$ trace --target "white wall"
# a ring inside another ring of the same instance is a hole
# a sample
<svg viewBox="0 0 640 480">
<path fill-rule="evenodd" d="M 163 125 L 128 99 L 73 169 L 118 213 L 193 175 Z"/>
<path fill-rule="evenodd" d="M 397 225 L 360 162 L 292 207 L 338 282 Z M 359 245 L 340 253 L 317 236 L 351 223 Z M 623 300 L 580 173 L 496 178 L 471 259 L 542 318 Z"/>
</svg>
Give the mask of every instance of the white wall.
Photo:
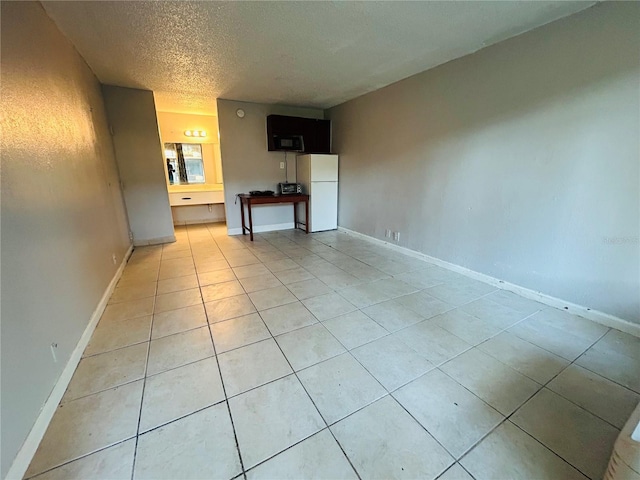
<svg viewBox="0 0 640 480">
<path fill-rule="evenodd" d="M 153 95 L 151 91 L 111 86 L 103 86 L 103 91 L 109 124 L 113 132 L 113 142 L 125 199 L 134 245 L 148 245 L 175 241 L 175 237 L 168 196 L 165 170 L 166 166 L 163 156 Z"/>
<path fill-rule="evenodd" d="M 272 114 L 285 115 L 323 119 L 323 111 L 317 109 L 281 106 L 242 102 L 220 99 L 217 104 L 220 133 L 220 141 L 224 181 L 226 216 L 228 230 L 232 233 L 240 232 L 241 221 L 239 204 L 234 204 L 236 193 L 247 193 L 251 190 L 270 190 L 277 191 L 277 183 L 285 181 L 285 171 L 279 168 L 280 161 L 284 161 L 284 152 L 267 152 L 266 116 Z M 289 224 L 293 228 L 293 209 L 291 204 L 255 207 L 252 211 L 254 227 Z M 288 153 L 289 181 L 295 181 L 295 153 Z M 244 118 L 239 118 L 235 113 L 241 107 L 245 112 Z"/>
<path fill-rule="evenodd" d="M 335 107 L 327 113 L 333 122 L 333 149 L 341 155 L 339 225 L 383 240 L 385 228 L 401 232 L 401 245 L 491 276 L 634 322 L 640 322 L 639 248 L 640 4 L 636 2 L 605 2 L 587 10 Z"/>
<path fill-rule="evenodd" d="M 118 174 L 99 83 L 78 53 L 51 21 L 38 2 L 1 2 L 1 95 L 0 110 L 2 173 L 1 240 L 2 316 L 1 335 L 1 416 L 2 420 L 0 478 L 4 477 L 62 371 L 129 246 L 127 219 L 118 182 Z M 57 363 L 53 360 L 50 345 L 57 342 Z M 112 261 L 112 253 L 116 256 L 117 266 Z"/>
</svg>

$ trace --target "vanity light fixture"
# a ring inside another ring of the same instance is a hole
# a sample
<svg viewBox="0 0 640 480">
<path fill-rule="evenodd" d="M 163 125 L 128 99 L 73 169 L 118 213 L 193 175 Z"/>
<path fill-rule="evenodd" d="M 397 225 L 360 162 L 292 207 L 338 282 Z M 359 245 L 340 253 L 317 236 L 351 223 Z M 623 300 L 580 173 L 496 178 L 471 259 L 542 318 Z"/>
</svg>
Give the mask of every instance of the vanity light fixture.
<svg viewBox="0 0 640 480">
<path fill-rule="evenodd" d="M 190 137 L 206 137 L 207 135 L 206 131 L 202 130 L 186 130 L 184 133 L 185 136 Z"/>
</svg>

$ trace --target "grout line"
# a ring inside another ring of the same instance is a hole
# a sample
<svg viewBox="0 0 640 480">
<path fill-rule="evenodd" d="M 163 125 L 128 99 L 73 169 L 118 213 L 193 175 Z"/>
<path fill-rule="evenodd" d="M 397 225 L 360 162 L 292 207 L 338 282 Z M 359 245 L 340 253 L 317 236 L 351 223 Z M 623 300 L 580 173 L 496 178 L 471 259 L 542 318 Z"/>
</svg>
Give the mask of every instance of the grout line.
<svg viewBox="0 0 640 480">
<path fill-rule="evenodd" d="M 549 384 L 573 365 L 583 368 L 607 380 L 632 392 L 634 391 L 627 388 L 600 375 L 596 372 L 594 372 L 576 363 L 578 359 L 582 357 L 585 353 L 601 340 L 608 332 L 610 328 L 594 341 L 591 344 L 586 350 L 567 365 L 542 386 L 544 388 L 566 400 L 581 409 L 605 422 L 620 432 L 621 429 L 602 417 L 575 402 L 571 399 L 548 387 Z"/>
<path fill-rule="evenodd" d="M 112 302 L 110 299 L 108 303 L 107 302 L 108 307 L 110 305 L 117 305 L 128 302 L 132 301 L 136 301 L 143 300 L 149 298 L 154 297 L 158 294 L 154 291 L 155 292 L 151 295 L 145 295 L 138 297 L 131 298 L 124 300 L 116 301 Z M 148 282 L 143 282 L 146 283 L 151 283 L 156 284 L 156 282 L 154 281 L 150 281 Z"/>
<path fill-rule="evenodd" d="M 63 463 L 58 464 L 29 477 L 24 476 L 24 480 L 33 480 L 51 471 L 72 463 L 87 457 L 94 454 L 99 453 L 110 448 L 120 445 L 128 441 L 134 440 L 137 436 L 133 435 L 123 439 L 99 448 L 88 453 L 86 453 L 72 459 L 64 461 Z"/>
<path fill-rule="evenodd" d="M 153 329 L 153 314 L 152 316 L 150 324 L 149 341 L 147 345 L 147 349 L 145 366 L 144 373 L 143 383 L 140 401 L 140 405 L 138 413 L 138 420 L 136 429 L 136 433 L 133 460 L 131 470 L 131 480 L 133 480 L 134 476 L 137 454 L 141 419 L 144 402 L 144 395 L 146 386 L 147 378 L 147 374 L 149 361 L 151 342 L 151 337 Z M 156 299 L 154 296 L 154 303 L 152 311 L 156 310 L 155 309 L 155 305 Z"/>
<path fill-rule="evenodd" d="M 241 451 L 240 450 L 238 437 L 237 433 L 226 390 L 225 381 L 223 377 L 217 353 L 215 342 L 211 330 L 208 315 L 205 307 L 205 315 L 207 322 L 207 327 L 211 341 L 212 346 L 217 367 L 218 367 L 218 373 L 222 387 L 224 397 L 224 401 L 226 405 L 229 418 L 232 428 L 241 471 L 241 475 L 246 479 L 244 464 Z M 198 276 L 198 282 L 200 290 L 202 302 L 204 308 L 204 300 L 202 297 L 202 287 Z M 188 231 L 187 232 L 187 238 L 189 238 Z"/>
<path fill-rule="evenodd" d="M 552 449 L 539 440 L 534 436 L 528 432 L 523 429 L 515 423 L 508 418 L 500 424 L 508 422 L 513 426 L 518 429 L 526 435 L 542 446 L 542 447 L 550 452 L 557 457 L 557 458 L 571 467 L 576 471 L 584 476 L 585 478 L 590 479 L 591 477 L 585 473 L 584 473 L 578 468 L 569 461 L 564 458 L 557 453 Z M 469 453 L 468 451 L 465 455 Z"/>
<path fill-rule="evenodd" d="M 457 464 L 474 480 L 476 480 L 476 477 L 471 474 L 467 468 L 458 461 L 456 461 L 456 465 Z"/>
<path fill-rule="evenodd" d="M 346 454 L 343 447 L 337 439 L 334 434 L 331 430 L 327 421 L 320 411 L 313 398 L 309 393 L 306 387 L 303 382 L 299 379 L 298 373 L 293 367 L 290 361 L 273 335 L 270 328 L 263 320 L 271 337 L 277 346 L 281 353 L 284 358 L 291 369 L 293 374 L 311 402 L 322 420 L 324 422 L 327 429 L 334 439 L 338 445 L 357 477 L 361 479 L 360 475 L 353 464 L 351 460 Z M 289 448 L 291 448 L 295 445 L 291 445 L 286 449 L 273 455 L 275 456 L 281 453 Z M 311 437 L 309 436 L 302 440 L 303 441 Z M 333 336 L 329 330 L 322 326 Z M 320 432 L 322 429 L 318 432 L 315 432 L 312 436 Z M 255 465 L 253 468 L 258 465 Z M 317 322 L 321 324 L 321 322 Z"/>
<path fill-rule="evenodd" d="M 329 429 L 326 425 L 319 430 L 301 439 L 290 445 L 282 450 L 275 453 L 262 460 L 251 467 L 245 472 L 245 474 L 268 462 L 269 461 L 274 458 L 297 446 L 307 440 Z"/>
<path fill-rule="evenodd" d="M 147 340 L 139 341 L 129 344 L 113 348 L 88 355 L 83 355 L 80 360 L 82 360 L 113 352 L 146 343 L 150 341 L 148 338 Z M 150 325 L 152 320 L 150 318 Z M 149 317 L 153 317 L 150 314 Z M 141 316 L 136 318 L 142 318 Z"/>
<path fill-rule="evenodd" d="M 225 402 L 226 402 L 226 398 L 222 399 L 212 403 L 210 403 L 193 411 L 167 421 L 165 421 L 153 427 L 143 431 L 138 435 L 145 435 L 149 433 L 171 424 L 178 421 L 182 420 L 192 415 L 199 413 L 212 407 L 217 406 Z M 207 358 L 213 358 L 212 356 Z"/>
<path fill-rule="evenodd" d="M 546 387 L 550 383 L 576 361 L 574 360 L 549 379 L 546 383 L 542 384 L 538 390 L 521 403 L 497 425 L 488 432 L 477 442 L 460 456 L 459 461 L 465 456 L 483 440 L 500 426 L 507 421 L 533 439 L 564 462 L 569 465 L 577 471 L 590 478 L 587 474 L 583 472 L 569 461 L 565 459 L 551 448 L 546 445 L 532 434 L 528 432 L 511 420 L 511 417 L 517 413 L 520 409 L 534 397 L 540 393 L 545 388 L 554 393 L 556 393 Z M 587 348 L 587 350 L 597 343 L 601 339 L 607 334 L 608 330 L 606 331 Z M 595 416 L 596 415 L 587 410 L 568 399 L 566 400 L 589 413 Z"/>
<path fill-rule="evenodd" d="M 387 392 L 384 396 L 380 397 L 344 417 L 333 423 L 335 424 L 342 421 L 360 411 L 388 396 L 406 412 L 427 434 L 431 438 L 439 445 L 454 459 L 454 464 L 457 461 L 456 456 L 451 453 L 445 446 L 422 425 L 405 406 L 392 395 L 392 393 L 398 390 L 403 386 L 418 379 L 437 368 L 435 366 L 416 378 L 410 380 L 401 386 L 390 390 L 376 378 L 373 374 L 358 358 L 353 355 L 352 351 L 347 349 L 347 351 L 356 362 Z M 386 335 L 368 343 L 372 343 L 380 339 L 388 337 L 390 335 Z M 413 348 L 406 345 L 408 349 L 415 351 Z M 438 476 L 442 475 L 446 469 L 438 474 Z M 421 356 L 419 352 L 415 352 Z M 354 348 L 360 348 L 360 346 Z M 450 465 L 447 469 L 451 467 Z"/>
<path fill-rule="evenodd" d="M 146 383 L 146 375 L 148 367 L 149 357 L 151 342 L 151 337 L 153 329 L 153 322 L 155 307 L 157 296 L 157 284 L 159 280 L 161 265 L 161 258 L 157 268 L 155 281 L 156 285 L 156 294 L 153 298 L 153 303 L 151 311 L 151 319 L 149 327 L 149 340 L 147 344 L 147 348 L 145 365 L 142 389 L 140 400 L 140 404 L 138 412 L 138 418 L 135 438 L 134 451 L 131 468 L 131 480 L 133 480 L 134 476 L 138 445 L 140 424 L 144 399 L 144 395 Z"/>
</svg>

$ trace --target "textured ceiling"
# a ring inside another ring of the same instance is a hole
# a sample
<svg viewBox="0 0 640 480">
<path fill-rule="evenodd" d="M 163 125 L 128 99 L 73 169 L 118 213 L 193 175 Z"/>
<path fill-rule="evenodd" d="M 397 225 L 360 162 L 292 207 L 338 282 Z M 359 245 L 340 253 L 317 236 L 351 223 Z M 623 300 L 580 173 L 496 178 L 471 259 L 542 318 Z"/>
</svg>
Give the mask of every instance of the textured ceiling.
<svg viewBox="0 0 640 480">
<path fill-rule="evenodd" d="M 94 1 L 43 2 L 48 14 L 71 41 L 103 83 L 153 90 L 160 110 L 215 114 L 215 98 L 327 108 L 515 35 L 591 6 L 596 2 L 555 1 L 439 2 L 280 2 Z"/>
</svg>

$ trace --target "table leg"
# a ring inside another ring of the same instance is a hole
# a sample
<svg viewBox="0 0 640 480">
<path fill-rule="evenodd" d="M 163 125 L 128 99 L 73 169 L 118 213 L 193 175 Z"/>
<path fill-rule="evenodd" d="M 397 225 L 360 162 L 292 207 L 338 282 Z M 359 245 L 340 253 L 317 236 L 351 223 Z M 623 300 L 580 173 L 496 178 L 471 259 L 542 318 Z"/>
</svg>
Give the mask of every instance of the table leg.
<svg viewBox="0 0 640 480">
<path fill-rule="evenodd" d="M 294 215 L 294 229 L 298 229 L 298 222 L 297 207 L 298 203 L 296 202 L 293 203 Z"/>
<path fill-rule="evenodd" d="M 254 240 L 253 233 L 252 214 L 252 209 L 251 202 L 249 199 L 248 206 L 248 214 L 249 222 L 250 240 L 252 241 Z"/>
<path fill-rule="evenodd" d="M 244 202 L 241 198 L 240 200 L 241 218 L 241 220 L 242 234 L 245 235 L 245 225 L 244 206 Z"/>
<path fill-rule="evenodd" d="M 305 202 L 305 210 L 306 216 L 305 220 L 306 224 L 306 232 L 308 235 L 309 231 L 309 223 L 310 225 L 309 216 L 309 202 L 307 199 Z"/>
</svg>

